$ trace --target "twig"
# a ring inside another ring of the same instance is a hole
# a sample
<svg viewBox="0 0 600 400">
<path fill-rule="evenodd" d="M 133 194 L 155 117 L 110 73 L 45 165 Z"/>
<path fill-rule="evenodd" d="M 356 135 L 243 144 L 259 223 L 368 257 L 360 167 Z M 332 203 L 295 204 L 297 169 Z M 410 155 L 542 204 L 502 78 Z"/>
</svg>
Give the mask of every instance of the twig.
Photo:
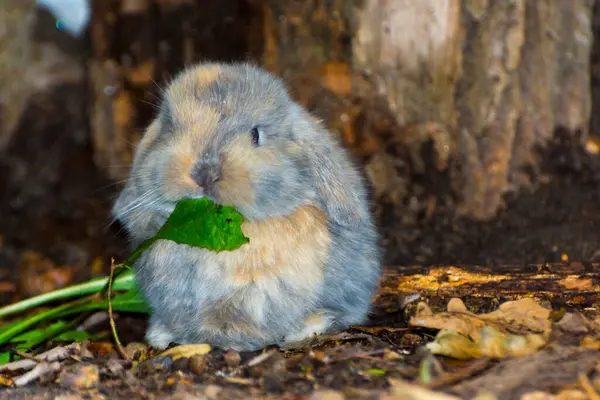
<svg viewBox="0 0 600 400">
<path fill-rule="evenodd" d="M 58 371 L 61 367 L 61 363 L 57 361 L 49 363 L 44 362 L 37 364 L 34 369 L 24 374 L 13 380 L 15 386 L 18 387 L 24 386 L 35 380 L 40 378 L 45 375 Z"/>
<path fill-rule="evenodd" d="M 386 349 L 378 349 L 376 350 L 359 352 L 357 353 L 349 354 L 338 357 L 333 357 L 333 362 L 337 362 L 356 358 L 372 359 L 373 360 L 381 361 L 381 359 L 379 358 L 371 357 L 375 355 L 381 355 L 379 354 L 385 353 Z"/>
<path fill-rule="evenodd" d="M 591 383 L 588 377 L 584 373 L 580 373 L 579 378 L 580 383 L 582 387 L 591 400 L 600 400 L 600 396 L 595 389 Z"/>
<path fill-rule="evenodd" d="M 14 351 L 15 354 L 24 359 L 26 359 L 34 361 L 38 363 L 43 362 L 45 361 L 36 356 L 33 356 L 29 354 L 19 351 Z"/>
<path fill-rule="evenodd" d="M 236 375 L 241 372 L 244 368 L 256 366 L 270 358 L 272 355 L 280 351 L 276 349 L 271 349 L 271 350 L 263 352 L 243 364 L 241 364 L 234 368 L 228 375 L 228 376 L 232 377 Z"/>
<path fill-rule="evenodd" d="M 466 367 L 462 369 L 452 373 L 446 373 L 432 380 L 426 387 L 433 389 L 438 389 L 445 386 L 459 382 L 473 375 L 486 369 L 490 365 L 491 359 L 487 358 L 481 358 L 476 360 Z"/>
<path fill-rule="evenodd" d="M 37 359 L 46 362 L 50 362 L 63 360 L 69 357 L 72 351 L 77 349 L 80 345 L 79 343 L 73 343 L 67 346 L 56 347 L 36 356 Z M 0 366 L 0 372 L 5 371 L 14 371 L 22 369 L 28 370 L 38 365 L 38 361 L 27 359 L 20 360 L 5 364 Z"/>
<path fill-rule="evenodd" d="M 111 259 L 111 267 L 109 279 L 108 284 L 108 292 L 107 296 L 108 307 L 109 321 L 111 328 L 112 333 L 115 340 L 116 347 L 118 352 L 125 360 L 130 361 L 129 357 L 125 352 L 121 343 L 118 337 L 116 327 L 113 316 L 112 304 L 111 300 L 112 294 L 112 286 L 115 267 L 114 259 Z"/>
</svg>

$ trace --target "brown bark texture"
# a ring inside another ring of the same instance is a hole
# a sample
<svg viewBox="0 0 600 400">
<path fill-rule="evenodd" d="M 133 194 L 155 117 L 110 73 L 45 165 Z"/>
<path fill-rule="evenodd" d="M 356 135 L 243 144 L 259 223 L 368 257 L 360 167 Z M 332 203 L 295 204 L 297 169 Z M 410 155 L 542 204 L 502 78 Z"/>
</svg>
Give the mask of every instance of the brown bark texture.
<svg viewBox="0 0 600 400">
<path fill-rule="evenodd" d="M 381 96 L 399 129 L 389 138 L 383 138 L 383 143 L 400 142 L 417 162 L 423 142 L 432 141 L 442 168 L 452 159 L 449 171 L 454 191 L 460 200 L 459 211 L 471 217 L 486 219 L 494 216 L 502 206 L 502 196 L 509 190 L 530 183 L 537 170 L 535 147 L 546 142 L 557 127 L 587 133 L 591 109 L 589 61 L 593 40 L 591 20 L 593 1 L 581 0 L 570 2 L 538 1 L 511 1 L 501 2 L 446 0 L 426 0 L 417 2 L 406 0 L 381 1 L 366 0 L 349 7 L 346 2 L 270 2 L 267 7 L 271 16 L 267 20 L 265 64 L 292 81 L 297 77 L 327 71 L 328 62 L 345 63 L 353 73 L 351 91 L 356 95 L 361 89 L 360 78 L 366 77 L 375 96 Z M 394 174 L 391 162 L 380 144 L 373 153 L 375 165 Z M 388 182 L 382 182 L 386 187 L 377 187 L 379 182 L 374 182 L 375 192 L 385 197 L 394 197 Z M 333 80 L 324 76 L 320 83 L 326 87 Z M 421 161 L 412 166 L 422 170 Z M 346 70 L 338 65 L 337 72 Z"/>
</svg>

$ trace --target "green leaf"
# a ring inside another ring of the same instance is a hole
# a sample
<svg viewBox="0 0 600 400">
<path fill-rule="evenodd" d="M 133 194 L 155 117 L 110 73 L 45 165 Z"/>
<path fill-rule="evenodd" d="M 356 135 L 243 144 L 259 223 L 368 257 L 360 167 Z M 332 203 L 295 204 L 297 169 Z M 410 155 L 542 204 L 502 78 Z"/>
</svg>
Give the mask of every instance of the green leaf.
<svg viewBox="0 0 600 400">
<path fill-rule="evenodd" d="M 36 341 L 48 335 L 48 333 L 52 333 L 57 331 L 66 326 L 67 326 L 67 322 L 61 320 L 56 322 L 45 328 L 31 330 L 18 335 L 12 338 L 9 342 L 25 342 Z"/>
<path fill-rule="evenodd" d="M 150 314 L 150 310 L 142 294 L 136 289 L 132 289 L 124 293 L 119 293 L 114 296 L 111 302 L 113 311 L 129 312 L 133 312 L 146 314 Z M 62 317 L 67 315 L 76 314 L 84 311 L 101 310 L 108 310 L 108 300 L 106 299 L 100 299 L 68 309 L 67 309 L 56 317 Z"/>
<path fill-rule="evenodd" d="M 130 265 L 156 240 L 163 239 L 196 247 L 205 248 L 217 252 L 234 250 L 249 242 L 249 238 L 244 235 L 241 226 L 244 218 L 234 207 L 220 205 L 207 198 L 196 199 L 186 198 L 179 201 L 167 220 L 154 237 L 142 243 L 129 258 L 126 263 Z"/>
<path fill-rule="evenodd" d="M 95 335 L 90 333 L 83 330 L 70 330 L 62 333 L 52 338 L 52 340 L 56 341 L 71 342 L 81 342 L 87 339 L 92 340 L 96 340 L 101 339 L 104 335 Z"/>
<path fill-rule="evenodd" d="M 365 372 L 372 375 L 382 376 L 386 375 L 386 371 L 381 369 L 376 368 L 372 368 L 365 371 Z"/>
<path fill-rule="evenodd" d="M 69 314 L 69 311 L 75 309 L 84 304 L 89 304 L 92 299 L 91 297 L 85 297 L 39 313 L 10 324 L 6 329 L 3 328 L 0 332 L 0 345 L 6 343 L 32 326 L 40 322 L 56 318 L 60 316 Z"/>
</svg>

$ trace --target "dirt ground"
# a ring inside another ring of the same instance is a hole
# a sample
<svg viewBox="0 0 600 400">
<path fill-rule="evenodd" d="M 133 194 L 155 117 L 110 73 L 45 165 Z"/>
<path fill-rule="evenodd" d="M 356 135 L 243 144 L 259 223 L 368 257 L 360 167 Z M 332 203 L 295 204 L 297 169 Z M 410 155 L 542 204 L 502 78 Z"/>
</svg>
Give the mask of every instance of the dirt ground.
<svg viewBox="0 0 600 400">
<path fill-rule="evenodd" d="M 145 318 L 122 315 L 117 321 L 121 338 L 139 364 L 123 361 L 110 343 L 98 342 L 77 345 L 55 372 L 22 388 L 0 390 L 0 398 L 52 398 L 70 393 L 77 398 L 245 398 L 251 395 L 263 398 L 304 398 L 337 399 L 342 393 L 349 398 L 441 398 L 433 396 L 401 397 L 398 393 L 413 393 L 401 383 L 422 377 L 423 360 L 430 359 L 433 370 L 438 372 L 428 387 L 470 399 L 482 388 L 495 393 L 498 399 L 513 399 L 533 390 L 558 391 L 586 387 L 581 374 L 598 369 L 599 349 L 579 347 L 579 339 L 595 330 L 579 331 L 575 328 L 559 330 L 551 347 L 521 358 L 496 361 L 485 357 L 463 362 L 438 356 L 434 358 L 421 347 L 435 336 L 435 330 L 408 326 L 411 307 L 391 310 L 389 303 L 377 303 L 370 324 L 384 328 L 372 330 L 351 329 L 334 337 L 322 337 L 308 347 L 297 351 L 239 354 L 213 348 L 208 354 L 179 360 L 151 358 L 143 347 L 136 352 L 136 343 L 143 340 Z M 126 256 L 125 237 L 116 226 L 109 226 L 109 208 L 117 187 L 106 182 L 92 165 L 90 144 L 83 138 L 56 133 L 68 129 L 58 121 L 54 130 L 46 128 L 38 135 L 33 125 L 31 135 L 21 135 L 9 151 L 9 157 L 0 160 L 0 175 L 6 180 L 0 187 L 0 305 L 30 296 L 64 285 L 106 273 L 109 258 L 122 259 Z M 588 154 L 580 143 L 569 143 L 558 132 L 553 145 L 545 152 L 541 182 L 529 193 L 507 195 L 505 210 L 493 221 L 479 223 L 440 213 L 411 227 L 411 240 L 395 252 L 390 270 L 402 274 L 403 265 L 484 265 L 493 268 L 509 265 L 522 266 L 573 260 L 584 262 L 594 284 L 598 284 L 598 267 L 591 263 L 600 259 L 600 157 Z M 437 302 L 442 310 L 451 296 L 440 295 L 435 300 L 421 293 L 420 301 Z M 108 326 L 105 318 L 94 329 L 106 333 Z M 582 301 L 579 311 L 592 309 L 598 305 Z M 400 304 L 404 295 L 398 292 L 394 301 Z M 74 95 L 65 91 L 65 103 Z M 487 302 L 490 312 L 498 304 Z"/>
</svg>

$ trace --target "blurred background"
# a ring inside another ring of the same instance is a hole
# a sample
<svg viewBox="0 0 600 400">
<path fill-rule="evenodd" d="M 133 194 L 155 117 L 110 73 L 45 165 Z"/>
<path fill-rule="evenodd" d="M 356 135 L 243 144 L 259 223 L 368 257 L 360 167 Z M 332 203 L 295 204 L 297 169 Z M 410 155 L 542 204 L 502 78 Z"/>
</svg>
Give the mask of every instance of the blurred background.
<svg viewBox="0 0 600 400">
<path fill-rule="evenodd" d="M 5 303 L 107 273 L 112 256 L 118 261 L 128 256 L 125 236 L 118 225 L 111 225 L 110 209 L 128 172 L 134 147 L 154 114 L 161 87 L 186 65 L 203 60 L 253 61 L 285 79 L 294 98 L 323 120 L 343 141 L 367 175 L 388 266 L 439 264 L 525 264 L 572 260 L 591 262 L 600 258 L 600 39 L 600 3 L 590 0 L 111 0 L 76 1 L 72 0 L 0 0 L 0 302 Z"/>
</svg>

